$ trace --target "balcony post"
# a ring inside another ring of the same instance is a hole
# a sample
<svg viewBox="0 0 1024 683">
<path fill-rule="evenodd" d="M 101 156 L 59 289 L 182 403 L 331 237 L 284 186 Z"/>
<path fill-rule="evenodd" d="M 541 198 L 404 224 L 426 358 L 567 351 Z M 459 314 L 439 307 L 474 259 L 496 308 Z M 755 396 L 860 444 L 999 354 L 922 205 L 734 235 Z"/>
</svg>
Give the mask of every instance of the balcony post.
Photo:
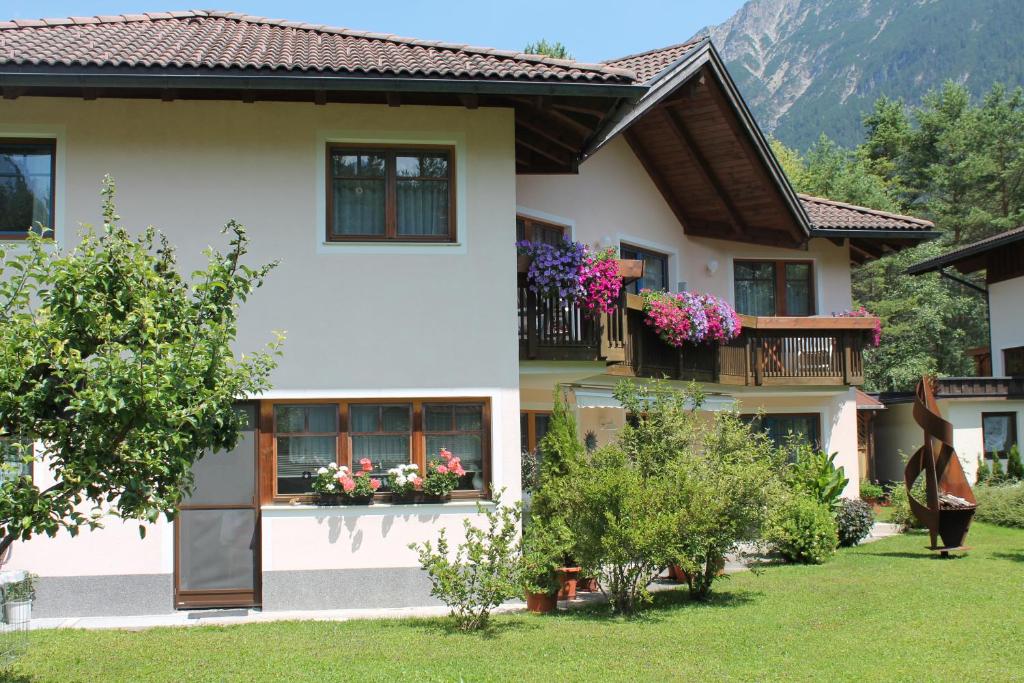
<svg viewBox="0 0 1024 683">
<path fill-rule="evenodd" d="M 844 332 L 840 335 L 842 356 L 842 370 L 843 384 L 847 385 L 851 385 L 852 354 L 852 350 L 850 342 L 850 336 L 848 332 Z"/>
<path fill-rule="evenodd" d="M 537 294 L 528 288 L 527 293 L 527 354 L 528 358 L 532 359 L 537 358 L 539 342 L 538 338 L 537 315 Z"/>
<path fill-rule="evenodd" d="M 763 349 L 760 337 L 753 333 L 750 338 L 750 342 L 753 348 L 752 360 L 753 366 L 753 377 L 755 386 L 762 386 L 762 373 L 764 364 L 763 359 Z"/>
</svg>

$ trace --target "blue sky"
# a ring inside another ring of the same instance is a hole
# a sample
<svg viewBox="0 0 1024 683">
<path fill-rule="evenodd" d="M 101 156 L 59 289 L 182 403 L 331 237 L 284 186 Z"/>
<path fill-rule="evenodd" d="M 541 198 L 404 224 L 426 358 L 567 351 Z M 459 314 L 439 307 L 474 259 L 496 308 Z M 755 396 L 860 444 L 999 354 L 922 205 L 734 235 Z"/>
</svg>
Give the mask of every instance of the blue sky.
<svg viewBox="0 0 1024 683">
<path fill-rule="evenodd" d="M 742 5 L 744 0 L 634 0 L 630 2 L 603 0 L 516 0 L 512 2 L 489 2 L 485 0 L 404 0 L 355 3 L 320 0 L 293 0 L 284 3 L 261 0 L 221 0 L 216 3 L 205 3 L 225 10 L 424 38 L 519 50 L 527 43 L 540 38 L 563 41 L 578 60 L 597 61 L 683 41 L 707 24 L 720 23 Z M 202 3 L 173 0 L 0 0 L 0 19 L 131 13 L 185 8 Z"/>
</svg>

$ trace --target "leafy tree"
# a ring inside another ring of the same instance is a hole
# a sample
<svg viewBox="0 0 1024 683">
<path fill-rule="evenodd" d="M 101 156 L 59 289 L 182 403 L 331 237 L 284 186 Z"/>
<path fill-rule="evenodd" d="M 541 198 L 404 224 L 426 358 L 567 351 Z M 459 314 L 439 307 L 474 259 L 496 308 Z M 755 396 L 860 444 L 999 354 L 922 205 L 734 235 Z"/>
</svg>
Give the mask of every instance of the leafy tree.
<svg viewBox="0 0 1024 683">
<path fill-rule="evenodd" d="M 572 60 L 573 57 L 565 45 L 558 41 L 548 42 L 545 38 L 528 44 L 524 47 L 524 52 L 530 54 L 544 55 L 553 58 L 567 60 Z"/>
<path fill-rule="evenodd" d="M 857 153 L 844 149 L 823 135 L 810 148 L 805 155 L 786 147 L 776 139 L 772 141 L 773 149 L 797 191 L 821 197 L 889 211 L 898 211 L 899 207 L 884 179 L 874 173 L 866 159 Z"/>
<path fill-rule="evenodd" d="M 46 451 L 38 462 L 53 471 L 57 483 L 41 491 L 29 477 L 17 477 L 0 484 L 0 553 L 16 540 L 101 526 L 104 508 L 126 519 L 155 522 L 162 513 L 170 519 L 191 485 L 191 465 L 207 450 L 230 449 L 237 443 L 241 417 L 232 407 L 238 398 L 267 389 L 281 337 L 264 351 L 237 359 L 231 348 L 236 336 L 237 308 L 262 282 L 274 264 L 253 268 L 242 263 L 249 244 L 243 227 L 231 220 L 223 230 L 231 236 L 227 253 L 207 249 L 208 265 L 188 279 L 177 273 L 175 251 L 165 238 L 149 227 L 137 240 L 120 224 L 114 208 L 114 183 L 104 178 L 102 231 L 83 227 L 80 244 L 66 253 L 36 234 L 29 234 L 24 252 L 0 256 L 0 435 L 18 443 L 40 442 Z M 27 461 L 33 457 L 28 448 L 22 451 Z"/>
<path fill-rule="evenodd" d="M 569 472 L 581 462 L 585 453 L 585 448 L 579 437 L 577 423 L 573 413 L 562 396 L 560 391 L 557 387 L 554 392 L 552 413 L 549 420 L 547 432 L 538 446 L 541 457 L 541 475 L 548 478 L 562 476 Z"/>
</svg>

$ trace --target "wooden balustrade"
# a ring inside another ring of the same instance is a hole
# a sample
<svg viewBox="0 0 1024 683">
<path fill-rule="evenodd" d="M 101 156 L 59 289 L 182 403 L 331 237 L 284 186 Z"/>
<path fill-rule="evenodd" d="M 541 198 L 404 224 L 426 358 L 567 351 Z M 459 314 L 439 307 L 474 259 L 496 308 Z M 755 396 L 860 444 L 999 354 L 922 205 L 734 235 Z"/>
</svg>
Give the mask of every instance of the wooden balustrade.
<svg viewBox="0 0 1024 683">
<path fill-rule="evenodd" d="M 609 369 L 615 374 L 698 381 L 734 385 L 769 386 L 796 385 L 858 385 L 864 382 L 863 349 L 874 323 L 871 318 L 763 317 L 741 316 L 744 330 L 738 338 L 723 344 L 687 344 L 680 350 L 665 343 L 646 322 L 639 297 L 630 295 L 627 299 L 626 359 L 620 367 Z"/>
<path fill-rule="evenodd" d="M 625 358 L 625 331 L 624 308 L 620 306 L 616 313 L 592 317 L 576 302 L 565 300 L 555 296 L 539 296 L 521 283 L 518 288 L 519 342 L 521 360 L 565 360 L 622 362 Z"/>
</svg>

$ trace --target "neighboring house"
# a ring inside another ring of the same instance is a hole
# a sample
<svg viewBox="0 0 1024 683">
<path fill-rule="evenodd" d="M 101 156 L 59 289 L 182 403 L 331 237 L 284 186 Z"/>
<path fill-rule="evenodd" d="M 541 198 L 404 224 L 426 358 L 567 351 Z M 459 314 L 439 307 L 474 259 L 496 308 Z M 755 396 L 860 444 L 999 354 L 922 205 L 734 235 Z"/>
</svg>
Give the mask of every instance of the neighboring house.
<svg viewBox="0 0 1024 683">
<path fill-rule="evenodd" d="M 110 519 L 102 531 L 15 544 L 8 565 L 41 573 L 37 615 L 136 614 L 205 606 L 261 606 L 266 609 L 402 606 L 429 602 L 427 581 L 407 545 L 447 529 L 457 543 L 476 502 L 503 488 L 511 501 L 520 497 L 520 448 L 532 449 L 544 434 L 556 387 L 565 392 L 590 442 L 607 443 L 627 417 L 611 396 L 615 382 L 653 377 L 701 381 L 710 396 L 706 409 L 762 413 L 763 427 L 779 438 L 794 430 L 839 455 L 856 494 L 858 480 L 856 386 L 863 382 L 862 352 L 873 320 L 832 316 L 851 307 L 850 265 L 934 236 L 930 222 L 794 194 L 710 42 L 697 41 L 597 65 L 225 13 L 194 12 L 0 23 L 0 173 L 19 201 L 0 202 L 9 239 L 35 220 L 54 225 L 57 242 L 74 245 L 76 221 L 98 222 L 100 177 L 109 172 L 118 181 L 120 213 L 132 228 L 155 224 L 170 237 L 189 271 L 228 218 L 248 226 L 254 261 L 280 260 L 280 266 L 241 311 L 238 350 L 259 348 L 276 328 L 289 333 L 273 390 L 244 404 L 252 424 L 235 453 L 206 457 L 196 467 L 197 489 L 174 524 L 159 522 L 140 540 L 135 525 Z M 646 263 L 640 287 L 703 290 L 724 297 L 746 315 L 743 337 L 725 346 L 673 350 L 648 332 L 633 294 L 597 325 L 563 303 L 538 301 L 521 285 L 512 246 L 517 237 L 551 241 L 562 237 L 618 248 L 622 256 Z M 350 463 L 369 456 L 379 472 L 399 462 L 423 463 L 443 445 L 457 453 L 469 471 L 453 501 L 442 505 L 390 505 L 386 494 L 373 507 L 319 508 L 311 504 L 308 474 L 326 462 Z M 43 487 L 51 475 L 41 464 L 33 475 Z"/>
<path fill-rule="evenodd" d="M 994 453 L 1004 470 L 1009 449 L 1020 444 L 1020 435 L 1024 433 L 1024 281 L 1024 227 L 1020 227 L 911 266 L 907 272 L 914 275 L 936 272 L 963 282 L 963 278 L 946 270 L 955 268 L 961 275 L 985 271 L 985 286 L 979 294 L 987 297 L 991 346 L 974 354 L 988 359 L 980 368 L 992 370 L 987 375 L 939 378 L 936 383 L 936 397 L 944 418 L 954 426 L 954 447 L 960 458 L 969 482 L 976 481 L 978 460 L 984 455 L 990 462 Z M 923 442 L 923 434 L 912 418 L 913 393 L 890 393 L 881 396 L 888 409 L 876 419 L 876 446 L 878 478 L 882 480 L 898 480 L 902 478 L 903 463 L 900 454 L 912 455 Z M 968 286 L 979 287 L 967 281 Z"/>
</svg>

